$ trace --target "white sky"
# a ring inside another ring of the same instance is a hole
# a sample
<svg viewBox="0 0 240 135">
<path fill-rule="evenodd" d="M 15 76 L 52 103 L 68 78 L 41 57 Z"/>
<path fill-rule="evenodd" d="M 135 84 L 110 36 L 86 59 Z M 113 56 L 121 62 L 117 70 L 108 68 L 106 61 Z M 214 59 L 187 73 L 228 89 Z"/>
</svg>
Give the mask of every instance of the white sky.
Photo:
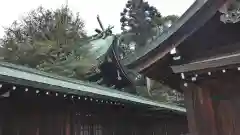
<svg viewBox="0 0 240 135">
<path fill-rule="evenodd" d="M 97 14 L 99 14 L 105 28 L 109 25 L 114 25 L 114 32 L 116 33 L 120 32 L 120 14 L 125 6 L 127 0 L 68 0 L 68 4 L 70 9 L 74 12 L 79 12 L 86 25 L 86 30 L 89 34 L 93 34 L 95 28 L 99 28 L 96 18 Z M 19 19 L 23 15 L 29 11 L 36 8 L 41 5 L 46 8 L 53 9 L 59 8 L 62 5 L 66 3 L 66 0 L 0 0 L 0 37 L 2 37 L 4 33 L 2 26 L 8 26 L 15 20 Z M 160 11 L 162 15 L 172 15 L 170 14 L 182 15 L 187 9 L 195 0 L 148 0 L 149 4 L 153 5 Z"/>
</svg>

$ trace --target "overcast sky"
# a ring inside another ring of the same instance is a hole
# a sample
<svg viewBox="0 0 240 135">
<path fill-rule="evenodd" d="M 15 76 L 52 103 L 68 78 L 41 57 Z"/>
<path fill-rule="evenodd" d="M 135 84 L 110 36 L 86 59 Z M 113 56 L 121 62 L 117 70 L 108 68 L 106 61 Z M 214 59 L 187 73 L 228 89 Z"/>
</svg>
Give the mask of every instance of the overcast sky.
<svg viewBox="0 0 240 135">
<path fill-rule="evenodd" d="M 127 0 L 68 0 L 68 4 L 70 9 L 74 12 L 79 12 L 82 18 L 86 24 L 86 30 L 89 34 L 93 34 L 95 28 L 99 27 L 96 18 L 97 14 L 99 14 L 104 26 L 112 25 L 115 27 L 113 32 L 117 33 L 120 32 L 120 23 L 119 21 L 120 17 L 120 13 L 125 6 Z M 66 3 L 66 0 L 0 0 L 0 38 L 4 34 L 2 26 L 9 26 L 13 21 L 18 19 L 29 11 L 36 8 L 41 5 L 46 8 L 53 9 L 59 8 L 62 5 Z M 148 0 L 149 4 L 150 4 L 158 8 L 158 9 L 164 16 L 174 14 L 179 16 L 183 14 L 195 0 Z"/>
</svg>

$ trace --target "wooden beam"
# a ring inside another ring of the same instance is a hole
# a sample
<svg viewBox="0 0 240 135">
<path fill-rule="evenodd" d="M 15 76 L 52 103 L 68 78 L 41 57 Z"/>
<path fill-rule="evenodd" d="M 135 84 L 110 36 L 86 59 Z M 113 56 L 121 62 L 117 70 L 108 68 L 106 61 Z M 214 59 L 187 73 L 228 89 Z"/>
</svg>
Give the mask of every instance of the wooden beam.
<svg viewBox="0 0 240 135">
<path fill-rule="evenodd" d="M 193 71 L 206 69 L 213 68 L 228 66 L 229 65 L 240 64 L 240 53 L 234 53 L 236 54 L 225 55 L 213 58 L 203 60 L 190 63 L 181 65 L 171 66 L 172 69 L 174 73 L 178 73 L 189 72 Z"/>
</svg>

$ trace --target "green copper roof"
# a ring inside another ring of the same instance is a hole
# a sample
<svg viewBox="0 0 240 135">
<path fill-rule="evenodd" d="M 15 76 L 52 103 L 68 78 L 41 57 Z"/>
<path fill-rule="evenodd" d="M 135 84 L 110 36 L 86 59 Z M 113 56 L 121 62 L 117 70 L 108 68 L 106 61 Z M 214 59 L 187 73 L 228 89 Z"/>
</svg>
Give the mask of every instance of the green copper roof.
<svg viewBox="0 0 240 135">
<path fill-rule="evenodd" d="M 64 92 L 64 93 L 80 95 L 91 96 L 101 98 L 105 98 L 112 99 L 123 102 L 129 102 L 148 105 L 154 108 L 170 110 L 180 112 L 186 112 L 186 109 L 184 108 L 173 105 L 171 105 L 154 101 L 141 97 L 130 94 L 105 87 L 91 83 L 72 79 L 64 77 L 56 76 L 46 73 L 32 69 L 3 62 L 0 62 L 0 79 L 3 81 L 9 82 L 22 85 L 31 86 L 36 88 L 45 89 L 58 92 Z"/>
<path fill-rule="evenodd" d="M 93 47 L 90 49 L 90 53 L 94 56 L 96 57 L 94 58 L 98 58 L 105 54 L 106 54 L 106 53 L 111 45 L 115 37 L 116 36 L 109 36 L 104 39 L 101 38 L 96 40 L 90 41 L 90 45 Z"/>
</svg>

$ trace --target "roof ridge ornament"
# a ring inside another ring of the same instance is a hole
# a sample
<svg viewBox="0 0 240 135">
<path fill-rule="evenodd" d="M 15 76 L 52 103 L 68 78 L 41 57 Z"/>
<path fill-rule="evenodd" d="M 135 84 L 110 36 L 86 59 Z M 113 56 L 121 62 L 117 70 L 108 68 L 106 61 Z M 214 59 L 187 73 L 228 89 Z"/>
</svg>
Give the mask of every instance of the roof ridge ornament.
<svg viewBox="0 0 240 135">
<path fill-rule="evenodd" d="M 219 12 L 223 13 L 220 17 L 220 21 L 224 22 L 225 23 L 236 23 L 240 21 L 240 0 L 230 0 L 224 4 L 219 10 Z"/>
</svg>

